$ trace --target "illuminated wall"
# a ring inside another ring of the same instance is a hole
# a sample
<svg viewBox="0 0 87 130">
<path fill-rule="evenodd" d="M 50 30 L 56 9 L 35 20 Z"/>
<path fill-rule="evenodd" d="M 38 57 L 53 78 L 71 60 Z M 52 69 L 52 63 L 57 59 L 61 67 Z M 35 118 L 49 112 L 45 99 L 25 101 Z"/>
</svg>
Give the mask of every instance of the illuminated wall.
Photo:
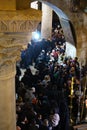
<svg viewBox="0 0 87 130">
<path fill-rule="evenodd" d="M 76 50 L 75 46 L 68 42 L 66 42 L 66 54 L 67 56 L 71 56 L 72 58 L 76 57 Z"/>
</svg>

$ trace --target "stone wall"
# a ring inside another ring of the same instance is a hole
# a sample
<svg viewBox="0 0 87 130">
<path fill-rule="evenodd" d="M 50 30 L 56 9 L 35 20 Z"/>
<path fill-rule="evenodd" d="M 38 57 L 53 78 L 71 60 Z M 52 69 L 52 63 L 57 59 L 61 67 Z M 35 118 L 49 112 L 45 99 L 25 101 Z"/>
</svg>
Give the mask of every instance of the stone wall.
<svg viewBox="0 0 87 130">
<path fill-rule="evenodd" d="M 16 8 L 16 4 L 15 0 L 9 0 L 11 1 L 7 0 L 1 0 L 0 3 L 0 10 L 15 10 Z"/>
</svg>

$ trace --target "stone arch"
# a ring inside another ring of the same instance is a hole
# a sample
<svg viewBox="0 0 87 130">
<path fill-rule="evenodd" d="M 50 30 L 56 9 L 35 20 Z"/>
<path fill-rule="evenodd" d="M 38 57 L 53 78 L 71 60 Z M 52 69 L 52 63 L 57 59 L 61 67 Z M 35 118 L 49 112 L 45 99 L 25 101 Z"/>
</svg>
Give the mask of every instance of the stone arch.
<svg viewBox="0 0 87 130">
<path fill-rule="evenodd" d="M 73 25 L 70 19 L 68 18 L 68 16 L 59 8 L 57 6 L 54 5 L 49 2 L 46 1 L 43 1 L 43 0 L 37 0 L 48 5 L 48 6 L 50 6 L 58 16 L 60 20 L 62 26 L 63 22 L 67 22 L 68 23 L 68 28 L 70 27 L 70 29 L 72 34 L 71 34 L 73 39 L 73 41 L 71 42 L 74 46 L 76 46 L 76 38 L 75 38 L 76 36 L 75 36 L 75 31 Z M 70 41 L 69 37 L 67 35 L 66 37 L 68 37 L 69 40 Z M 74 36 L 72 31 L 74 31 Z M 65 2 L 64 4 L 66 4 Z M 64 26 L 63 27 L 64 28 Z M 72 25 L 72 26 L 71 26 Z M 65 32 L 66 33 L 66 32 Z M 66 34 L 65 34 L 66 35 Z"/>
<path fill-rule="evenodd" d="M 67 51 L 70 51 L 69 47 L 70 48 L 72 49 L 72 47 L 74 52 L 72 53 L 74 54 L 73 57 L 77 56 L 76 55 L 76 48 L 77 42 L 75 30 L 73 25 L 71 21 L 68 16 L 64 13 L 64 9 L 63 11 L 59 8 L 57 8 L 59 7 L 54 4 L 55 3 L 49 2 L 53 0 L 48 1 L 50 0 L 45 0 L 47 1 L 43 0 L 38 0 L 38 1 L 47 5 L 52 8 L 52 9 L 57 15 L 58 16 L 63 30 L 66 40 L 68 43 L 67 45 L 68 47 Z M 64 4 L 68 5 L 67 4 L 66 1 Z"/>
</svg>

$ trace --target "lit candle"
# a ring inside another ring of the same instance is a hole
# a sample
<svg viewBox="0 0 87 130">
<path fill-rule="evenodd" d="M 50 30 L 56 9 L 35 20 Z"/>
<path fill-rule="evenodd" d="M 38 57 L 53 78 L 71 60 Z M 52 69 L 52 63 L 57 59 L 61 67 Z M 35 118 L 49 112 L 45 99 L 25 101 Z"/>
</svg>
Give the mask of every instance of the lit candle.
<svg viewBox="0 0 87 130">
<path fill-rule="evenodd" d="M 87 107 L 87 98 L 85 101 L 86 109 Z"/>
<path fill-rule="evenodd" d="M 73 82 L 74 78 L 72 76 L 71 88 L 71 94 L 72 96 L 74 91 L 73 90 Z"/>
</svg>

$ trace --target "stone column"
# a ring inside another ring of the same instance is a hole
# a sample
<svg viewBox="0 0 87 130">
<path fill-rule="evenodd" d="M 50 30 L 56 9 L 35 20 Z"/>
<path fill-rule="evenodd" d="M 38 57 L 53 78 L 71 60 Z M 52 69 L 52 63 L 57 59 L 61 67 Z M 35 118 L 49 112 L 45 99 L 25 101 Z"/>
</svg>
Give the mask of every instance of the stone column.
<svg viewBox="0 0 87 130">
<path fill-rule="evenodd" d="M 15 91 L 15 82 L 16 66 L 16 61 L 18 61 L 20 60 L 20 56 L 22 48 L 25 43 L 27 44 L 30 39 L 29 39 L 28 35 L 31 36 L 31 34 L 27 33 L 0 33 L 0 130 L 16 130 L 16 108 Z"/>
<path fill-rule="evenodd" d="M 52 29 L 52 9 L 48 6 L 46 4 L 42 3 L 42 18 L 41 31 L 41 37 L 46 39 L 50 37 L 51 37 Z"/>
<path fill-rule="evenodd" d="M 16 71 L 15 67 L 15 63 L 13 64 L 14 63 L 10 64 L 9 62 L 3 66 L 0 66 L 0 130 L 16 130 L 16 113 L 15 115 L 16 111 L 15 98 L 15 72 L 16 74 L 15 69 Z M 1 61 L 1 57 L 0 59 Z"/>
<path fill-rule="evenodd" d="M 0 37 L 0 130 L 16 130 L 16 108 L 15 101 L 16 103 L 15 96 L 15 82 L 16 66 L 16 61 L 19 61 L 20 59 L 21 50 L 23 49 L 23 45 L 27 45 L 27 44 L 30 40 L 31 37 L 31 33 L 0 33 L 1 34 Z"/>
<path fill-rule="evenodd" d="M 77 18 L 79 19 L 80 18 L 79 22 L 77 24 L 76 29 L 77 43 L 77 55 L 80 59 L 82 65 L 87 65 L 87 15 L 86 14 L 82 14 Z"/>
<path fill-rule="evenodd" d="M 78 40 L 77 51 L 77 55 L 80 59 L 81 61 L 81 65 L 87 65 L 87 34 L 82 31 L 82 32 L 81 34 L 81 30 L 79 36 L 77 36 Z"/>
<path fill-rule="evenodd" d="M 16 66 L 16 61 L 19 59 L 20 55 L 20 51 L 21 47 L 18 43 L 14 42 L 14 41 L 10 36 L 1 34 L 0 37 L 0 130 L 16 130 L 16 108 L 15 101 L 16 103 L 15 96 L 15 82 Z"/>
<path fill-rule="evenodd" d="M 0 33 L 0 130 L 16 130 L 16 110 L 15 89 L 15 82 L 16 66 L 16 61 L 18 61 L 20 60 L 20 56 L 23 45 L 27 45 L 31 37 L 31 33 Z"/>
</svg>

